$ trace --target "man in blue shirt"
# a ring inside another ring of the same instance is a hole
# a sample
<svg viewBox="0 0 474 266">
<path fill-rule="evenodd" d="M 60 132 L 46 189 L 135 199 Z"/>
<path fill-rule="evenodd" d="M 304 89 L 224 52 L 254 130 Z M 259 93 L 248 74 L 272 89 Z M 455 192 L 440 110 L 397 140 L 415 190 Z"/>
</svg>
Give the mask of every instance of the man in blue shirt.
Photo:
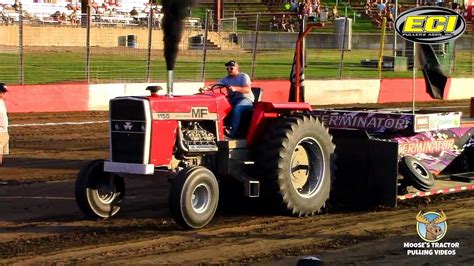
<svg viewBox="0 0 474 266">
<path fill-rule="evenodd" d="M 247 74 L 240 72 L 239 64 L 235 61 L 231 60 L 225 64 L 227 72 L 227 76 L 221 79 L 218 83 L 228 86 L 233 93 L 229 94 L 230 101 L 233 107 L 230 119 L 230 123 L 231 127 L 230 136 L 232 137 L 236 137 L 238 132 L 239 127 L 242 113 L 253 108 L 254 96 L 251 90 L 251 82 L 250 78 Z"/>
</svg>

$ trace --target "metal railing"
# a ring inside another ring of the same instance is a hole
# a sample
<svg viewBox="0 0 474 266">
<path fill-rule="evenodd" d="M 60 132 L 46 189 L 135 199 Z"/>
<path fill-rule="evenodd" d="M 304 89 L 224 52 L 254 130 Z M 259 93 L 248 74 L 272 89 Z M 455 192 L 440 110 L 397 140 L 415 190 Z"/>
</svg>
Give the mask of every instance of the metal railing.
<svg viewBox="0 0 474 266">
<path fill-rule="evenodd" d="M 237 17 L 234 17 L 230 18 L 221 18 L 218 24 L 218 31 L 221 32 L 230 32 L 234 33 L 237 32 L 237 21 L 238 23 Z"/>
</svg>

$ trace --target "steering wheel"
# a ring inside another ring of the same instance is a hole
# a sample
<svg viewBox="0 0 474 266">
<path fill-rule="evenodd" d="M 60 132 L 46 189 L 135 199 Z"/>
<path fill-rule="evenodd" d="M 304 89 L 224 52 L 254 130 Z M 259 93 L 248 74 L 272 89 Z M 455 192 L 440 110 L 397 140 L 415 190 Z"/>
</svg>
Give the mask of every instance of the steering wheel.
<svg viewBox="0 0 474 266">
<path fill-rule="evenodd" d="M 205 91 L 212 91 L 210 92 L 214 93 L 216 89 L 219 89 L 219 92 L 222 94 L 226 95 L 230 97 L 234 95 L 234 91 L 231 90 L 230 87 L 224 84 L 215 84 Z M 221 90 L 224 88 L 226 89 L 226 93 L 225 93 Z"/>
</svg>

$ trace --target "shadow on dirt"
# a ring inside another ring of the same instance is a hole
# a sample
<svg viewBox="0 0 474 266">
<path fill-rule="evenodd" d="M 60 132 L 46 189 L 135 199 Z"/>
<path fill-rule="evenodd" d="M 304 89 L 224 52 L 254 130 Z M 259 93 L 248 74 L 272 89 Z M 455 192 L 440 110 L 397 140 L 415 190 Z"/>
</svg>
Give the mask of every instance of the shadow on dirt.
<svg viewBox="0 0 474 266">
<path fill-rule="evenodd" d="M 28 168 L 51 169 L 76 169 L 78 170 L 90 160 L 75 160 L 71 159 L 49 158 L 42 158 L 20 157 L 11 157 L 6 159 L 4 164 L 1 168 Z"/>
</svg>

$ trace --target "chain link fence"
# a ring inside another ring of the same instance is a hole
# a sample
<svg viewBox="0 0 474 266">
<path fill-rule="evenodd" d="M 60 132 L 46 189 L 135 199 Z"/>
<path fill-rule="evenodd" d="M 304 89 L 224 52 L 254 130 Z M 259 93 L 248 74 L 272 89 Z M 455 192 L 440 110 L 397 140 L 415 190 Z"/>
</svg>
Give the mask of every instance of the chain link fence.
<svg viewBox="0 0 474 266">
<path fill-rule="evenodd" d="M 121 82 L 129 83 L 158 82 L 166 80 L 166 68 L 163 53 L 163 33 L 160 26 L 161 14 L 134 17 L 125 15 L 112 17 L 101 15 L 90 15 L 90 23 L 83 26 L 79 20 L 62 20 L 46 16 L 38 18 L 24 11 L 20 17 L 18 13 L 12 13 L 0 25 L 0 81 L 12 84 L 38 84 L 64 82 L 112 83 Z M 271 31 L 236 31 L 240 22 L 235 18 L 227 18 L 215 27 L 206 27 L 203 18 L 187 18 L 174 73 L 174 81 L 214 81 L 225 75 L 224 63 L 229 60 L 236 60 L 240 62 L 242 71 L 252 75 L 252 80 L 289 79 L 297 32 Z M 334 27 L 333 31 L 316 29 L 306 40 L 306 58 L 305 79 L 365 79 L 403 77 L 412 77 L 413 53 L 413 46 L 398 37 L 396 50 L 393 46 L 393 31 L 374 33 L 349 33 L 344 37 L 347 43 L 342 50 L 341 39 L 343 33 L 334 22 L 329 27 Z M 453 43 L 434 47 L 447 73 L 453 77 L 474 77 L 474 38 L 470 31 Z M 421 77 L 421 70 L 415 74 Z"/>
</svg>

